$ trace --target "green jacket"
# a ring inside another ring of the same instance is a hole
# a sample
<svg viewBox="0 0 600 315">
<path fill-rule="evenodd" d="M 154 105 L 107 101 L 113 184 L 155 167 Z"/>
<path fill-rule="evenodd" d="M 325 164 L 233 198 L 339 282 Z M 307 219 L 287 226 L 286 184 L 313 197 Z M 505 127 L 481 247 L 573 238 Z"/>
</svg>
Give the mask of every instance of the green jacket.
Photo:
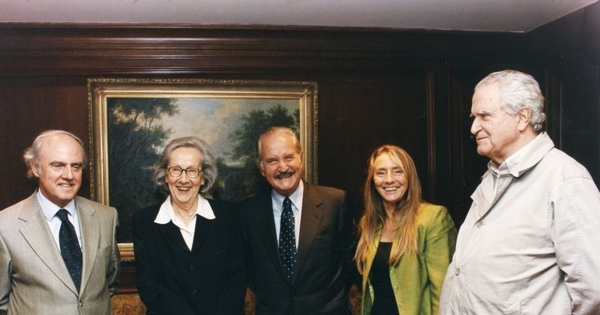
<svg viewBox="0 0 600 315">
<path fill-rule="evenodd" d="M 442 286 L 448 266 L 451 260 L 455 247 L 457 233 L 453 221 L 446 208 L 442 206 L 423 203 L 420 207 L 418 217 L 418 242 L 419 254 L 407 253 L 396 266 L 390 266 L 390 277 L 400 315 L 437 315 L 438 311 Z M 374 296 L 372 286 L 369 280 L 370 271 L 381 236 L 381 226 L 377 229 L 375 238 L 368 251 L 367 258 L 364 268 L 362 284 L 362 315 L 370 315 Z"/>
</svg>

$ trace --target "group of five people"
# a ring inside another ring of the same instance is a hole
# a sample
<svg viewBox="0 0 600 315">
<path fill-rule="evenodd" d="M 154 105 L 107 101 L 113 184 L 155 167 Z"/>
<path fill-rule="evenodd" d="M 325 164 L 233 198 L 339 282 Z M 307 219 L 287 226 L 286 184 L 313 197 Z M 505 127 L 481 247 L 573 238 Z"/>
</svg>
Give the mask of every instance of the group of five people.
<svg viewBox="0 0 600 315">
<path fill-rule="evenodd" d="M 424 201 L 415 163 L 408 153 L 396 145 L 385 144 L 375 149 L 367 161 L 363 214 L 355 226 L 345 191 L 302 181 L 303 151 L 295 131 L 285 127 L 270 127 L 258 138 L 257 166 L 271 188 L 235 205 L 207 197 L 217 178 L 216 160 L 205 142 L 196 136 L 177 138 L 168 143 L 155 167 L 154 182 L 168 195 L 162 203 L 134 213 L 132 226 L 138 291 L 150 314 L 197 315 L 243 315 L 247 287 L 256 297 L 255 315 L 350 315 L 348 293 L 351 285 L 357 283 L 361 291 L 360 315 L 499 314 L 600 314 L 600 252 L 594 249 L 600 241 L 600 193 L 586 169 L 557 148 L 545 132 L 541 132 L 544 99 L 535 78 L 519 71 L 505 70 L 490 74 L 476 86 L 471 108 L 472 128 L 478 153 L 489 158 L 488 169 L 472 197 L 473 203 L 458 234 L 447 208 Z M 39 188 L 32 196 L 0 212 L 0 314 L 112 314 L 110 299 L 119 282 L 119 257 L 115 237 L 117 210 L 77 196 L 86 162 L 82 141 L 66 131 L 43 132 L 23 155 L 33 177 L 38 177 Z M 66 255 L 69 230 L 81 252 Z M 70 224 L 58 214 L 66 209 Z"/>
</svg>

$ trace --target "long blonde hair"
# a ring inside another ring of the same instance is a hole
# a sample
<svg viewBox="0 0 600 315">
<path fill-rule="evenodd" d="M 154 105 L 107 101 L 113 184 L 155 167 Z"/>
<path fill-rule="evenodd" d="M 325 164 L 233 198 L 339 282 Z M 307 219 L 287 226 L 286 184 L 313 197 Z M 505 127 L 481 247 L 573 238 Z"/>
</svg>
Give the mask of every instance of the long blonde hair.
<svg viewBox="0 0 600 315">
<path fill-rule="evenodd" d="M 373 241 L 378 228 L 382 228 L 386 218 L 383 199 L 374 185 L 374 175 L 376 171 L 374 163 L 379 156 L 386 154 L 391 158 L 402 163 L 404 173 L 408 181 L 408 189 L 404 197 L 397 204 L 396 211 L 400 213 L 396 222 L 398 226 L 397 238 L 391 251 L 388 264 L 395 265 L 399 263 L 404 254 L 411 252 L 417 253 L 418 249 L 416 224 L 419 207 L 422 202 L 422 190 L 414 162 L 406 151 L 397 146 L 386 144 L 375 149 L 368 160 L 367 177 L 364 186 L 364 212 L 359 222 L 360 237 L 354 258 L 360 273 L 362 274 L 367 252 Z"/>
</svg>

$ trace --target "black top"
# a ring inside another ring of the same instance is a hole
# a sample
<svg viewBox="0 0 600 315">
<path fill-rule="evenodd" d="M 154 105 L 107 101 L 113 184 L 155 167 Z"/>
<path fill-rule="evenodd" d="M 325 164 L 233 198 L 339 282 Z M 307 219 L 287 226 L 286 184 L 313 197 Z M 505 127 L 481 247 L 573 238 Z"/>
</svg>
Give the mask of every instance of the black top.
<svg viewBox="0 0 600 315">
<path fill-rule="evenodd" d="M 380 242 L 371 268 L 370 279 L 374 292 L 374 303 L 371 311 L 371 315 L 398 315 L 399 313 L 395 299 L 391 283 L 388 261 L 391 251 L 392 243 Z"/>
<path fill-rule="evenodd" d="M 187 246 L 179 228 L 171 221 L 166 224 L 159 224 L 154 222 L 160 208 L 160 204 L 136 212 L 133 216 L 132 230 L 135 256 L 136 273 L 138 292 L 148 310 L 146 314 L 159 315 L 238 315 L 243 313 L 246 288 L 243 258 L 243 245 L 237 213 L 231 204 L 222 201 L 208 200 L 215 216 L 213 220 L 197 215 L 193 244 L 191 251 Z"/>
</svg>

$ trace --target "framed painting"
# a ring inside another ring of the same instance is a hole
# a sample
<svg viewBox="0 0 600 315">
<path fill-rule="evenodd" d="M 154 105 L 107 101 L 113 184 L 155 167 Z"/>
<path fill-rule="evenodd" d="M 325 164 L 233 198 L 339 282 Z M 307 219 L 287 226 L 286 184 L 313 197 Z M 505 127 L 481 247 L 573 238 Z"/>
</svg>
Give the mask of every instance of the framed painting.
<svg viewBox="0 0 600 315">
<path fill-rule="evenodd" d="M 297 131 L 304 150 L 304 169 L 303 178 L 310 183 L 317 183 L 316 163 L 317 141 L 316 119 L 317 107 L 317 84 L 313 82 L 180 79 L 122 79 L 98 78 L 88 80 L 90 151 L 90 182 L 92 199 L 118 209 L 120 223 L 117 238 L 124 261 L 134 260 L 131 231 L 131 218 L 134 212 L 163 201 L 166 196 L 158 194 L 153 182 L 153 166 L 169 141 L 180 136 L 196 135 L 208 143 L 217 161 L 219 176 L 215 188 L 211 193 L 212 198 L 234 201 L 242 200 L 257 190 L 265 183 L 255 165 L 257 139 L 262 131 L 272 125 L 287 126 Z"/>
</svg>

